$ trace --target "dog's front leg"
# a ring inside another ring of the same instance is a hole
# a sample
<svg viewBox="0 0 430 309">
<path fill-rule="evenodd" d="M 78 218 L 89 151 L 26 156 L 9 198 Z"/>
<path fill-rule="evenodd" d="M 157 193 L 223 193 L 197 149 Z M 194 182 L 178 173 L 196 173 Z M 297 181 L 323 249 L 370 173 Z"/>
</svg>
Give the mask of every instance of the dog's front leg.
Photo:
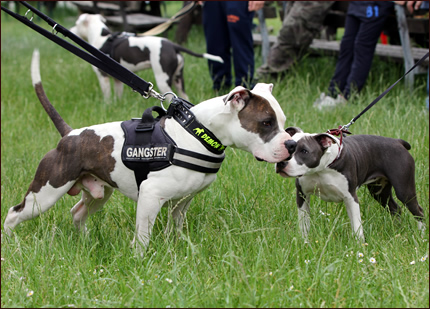
<svg viewBox="0 0 430 309">
<path fill-rule="evenodd" d="M 147 247 L 148 246 L 152 230 L 154 224 L 157 216 L 162 207 L 168 200 L 166 199 L 154 196 L 149 196 L 146 191 L 146 196 L 141 196 L 145 191 L 140 189 L 140 196 L 138 200 L 137 206 L 136 219 L 136 235 L 133 240 L 133 244 L 136 245 L 136 249 L 140 254 L 143 257 L 144 252 Z M 137 236 L 137 242 L 135 241 Z"/>
<path fill-rule="evenodd" d="M 117 98 L 121 98 L 123 93 L 124 85 L 122 82 L 116 79 L 114 79 L 114 91 L 115 95 Z"/>
<path fill-rule="evenodd" d="M 96 74 L 99 81 L 100 86 L 105 99 L 106 101 L 110 100 L 111 94 L 110 78 L 109 75 L 108 75 L 97 68 L 98 67 L 93 66 L 93 69 Z"/>
<path fill-rule="evenodd" d="M 310 225 L 310 204 L 309 197 L 306 196 L 302 191 L 298 179 L 296 179 L 296 201 L 298 209 L 298 214 L 299 226 L 303 239 L 304 237 L 305 243 L 308 243 L 308 236 Z"/>
<path fill-rule="evenodd" d="M 355 199 L 352 195 L 344 201 L 346 206 L 346 208 L 351 224 L 352 229 L 354 234 L 357 239 L 363 243 L 365 242 L 365 238 L 364 236 L 361 218 L 360 209 L 357 197 L 355 193 Z"/>
</svg>

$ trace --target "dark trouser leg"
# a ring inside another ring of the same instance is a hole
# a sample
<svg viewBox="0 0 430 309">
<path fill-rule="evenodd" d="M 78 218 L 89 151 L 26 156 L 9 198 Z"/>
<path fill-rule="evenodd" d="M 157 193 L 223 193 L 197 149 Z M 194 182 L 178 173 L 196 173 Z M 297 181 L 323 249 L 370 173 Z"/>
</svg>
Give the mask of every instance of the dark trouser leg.
<svg viewBox="0 0 430 309">
<path fill-rule="evenodd" d="M 252 32 L 252 25 L 254 13 L 248 11 L 248 1 L 226 1 L 227 15 L 227 22 L 229 33 L 230 45 L 232 46 L 235 75 L 235 85 L 241 85 L 250 87 L 252 83 L 254 71 L 254 54 Z"/>
<path fill-rule="evenodd" d="M 206 48 L 208 53 L 219 56 L 223 59 L 224 63 L 220 63 L 208 60 L 209 69 L 213 82 L 213 88 L 218 90 L 223 84 L 227 87 L 230 87 L 231 83 L 231 64 L 230 41 L 227 23 L 225 5 L 226 2 L 214 1 L 205 1 L 203 8 L 203 23 L 206 40 Z"/>
</svg>

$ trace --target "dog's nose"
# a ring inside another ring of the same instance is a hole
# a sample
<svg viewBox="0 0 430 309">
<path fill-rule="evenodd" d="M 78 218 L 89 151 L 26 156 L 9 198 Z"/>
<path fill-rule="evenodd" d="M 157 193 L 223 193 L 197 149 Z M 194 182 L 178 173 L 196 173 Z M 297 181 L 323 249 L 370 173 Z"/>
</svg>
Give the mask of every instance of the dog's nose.
<svg viewBox="0 0 430 309">
<path fill-rule="evenodd" d="M 297 145 L 296 141 L 292 140 L 287 140 L 289 141 L 284 142 L 285 146 L 286 147 L 290 154 L 291 155 L 296 149 L 296 145 Z"/>
</svg>

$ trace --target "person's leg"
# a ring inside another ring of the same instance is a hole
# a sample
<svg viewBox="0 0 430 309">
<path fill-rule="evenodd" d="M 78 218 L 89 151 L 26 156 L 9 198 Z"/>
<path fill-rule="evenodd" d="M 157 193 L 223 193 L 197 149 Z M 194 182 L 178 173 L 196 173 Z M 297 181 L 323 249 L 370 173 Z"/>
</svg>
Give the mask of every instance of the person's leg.
<svg viewBox="0 0 430 309">
<path fill-rule="evenodd" d="M 354 52 L 353 61 L 351 65 L 351 70 L 347 78 L 345 87 L 342 91 L 346 98 L 350 97 L 351 91 L 355 91 L 359 92 L 363 87 L 370 71 L 377 42 L 383 29 L 386 18 L 386 16 L 379 16 L 378 18 L 370 19 L 363 18 L 357 35 L 354 44 Z"/>
<path fill-rule="evenodd" d="M 334 1 L 295 1 L 283 22 L 282 27 L 277 37 L 277 41 L 270 49 L 267 62 L 271 72 L 279 72 L 287 70 L 293 63 L 301 57 L 303 52 L 306 51 L 312 42 L 313 38 L 318 34 L 330 7 L 333 5 Z"/>
<path fill-rule="evenodd" d="M 227 10 L 227 23 L 229 31 L 229 37 L 233 52 L 233 64 L 235 72 L 235 85 L 243 85 L 249 87 L 251 87 L 254 71 L 254 54 L 252 32 L 252 25 L 254 12 L 248 12 L 248 1 L 227 1 L 225 2 Z"/>
<path fill-rule="evenodd" d="M 345 23 L 345 30 L 344 35 L 341 41 L 340 48 L 339 56 L 337 62 L 335 72 L 330 82 L 328 90 L 329 96 L 336 97 L 338 89 L 342 92 L 345 87 L 348 77 L 350 73 L 354 55 L 355 46 L 354 46 L 357 33 L 358 33 L 360 24 L 360 20 L 355 16 L 347 15 Z"/>
<path fill-rule="evenodd" d="M 226 10 L 225 11 L 226 2 L 218 1 L 206 1 L 203 6 L 202 17 L 205 36 L 207 53 L 219 56 L 223 59 L 224 63 L 220 63 L 208 60 L 209 69 L 213 82 L 213 88 L 218 91 L 222 86 L 229 87 L 231 86 L 231 58 L 229 33 L 227 25 Z"/>
</svg>

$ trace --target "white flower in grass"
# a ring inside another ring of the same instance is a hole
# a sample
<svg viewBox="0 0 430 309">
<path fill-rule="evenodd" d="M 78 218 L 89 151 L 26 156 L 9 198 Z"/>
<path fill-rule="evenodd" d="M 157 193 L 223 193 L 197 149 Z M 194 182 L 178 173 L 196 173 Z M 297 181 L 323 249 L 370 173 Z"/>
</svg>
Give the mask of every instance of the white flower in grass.
<svg viewBox="0 0 430 309">
<path fill-rule="evenodd" d="M 364 257 L 364 254 L 360 252 L 358 252 L 358 257 Z"/>
<path fill-rule="evenodd" d="M 274 274 L 271 272 L 269 272 L 269 276 L 272 276 Z"/>
<path fill-rule="evenodd" d="M 411 261 L 410 264 L 410 265 L 414 265 L 415 263 L 415 261 Z"/>
<path fill-rule="evenodd" d="M 104 270 L 102 269 L 100 269 L 101 274 Z"/>
<path fill-rule="evenodd" d="M 34 291 L 30 290 L 27 294 L 27 295 L 25 296 L 30 297 L 34 294 Z"/>
<path fill-rule="evenodd" d="M 93 272 L 93 274 L 96 274 L 97 272 L 96 268 Z"/>
<path fill-rule="evenodd" d="M 373 264 L 375 264 L 376 263 L 376 259 L 372 257 L 372 258 L 369 259 L 369 262 Z"/>
<path fill-rule="evenodd" d="M 362 263 L 363 261 L 363 259 L 359 259 L 359 263 Z"/>
<path fill-rule="evenodd" d="M 140 279 L 140 284 L 143 285 L 145 284 L 143 283 L 145 283 L 143 279 L 141 281 Z"/>
<path fill-rule="evenodd" d="M 289 288 L 289 291 L 291 291 L 295 288 L 294 287 L 292 284 Z"/>
<path fill-rule="evenodd" d="M 420 259 L 420 263 L 421 262 L 427 261 L 425 260 L 429 257 L 426 255 L 424 256 Z"/>
<path fill-rule="evenodd" d="M 174 281 L 171 279 L 167 278 L 165 279 L 168 283 L 172 283 Z"/>
<path fill-rule="evenodd" d="M 4 261 L 5 259 L 1 257 L 1 261 Z"/>
<path fill-rule="evenodd" d="M 307 264 L 311 263 L 310 262 L 310 260 L 305 260 L 304 262 Z"/>
</svg>

